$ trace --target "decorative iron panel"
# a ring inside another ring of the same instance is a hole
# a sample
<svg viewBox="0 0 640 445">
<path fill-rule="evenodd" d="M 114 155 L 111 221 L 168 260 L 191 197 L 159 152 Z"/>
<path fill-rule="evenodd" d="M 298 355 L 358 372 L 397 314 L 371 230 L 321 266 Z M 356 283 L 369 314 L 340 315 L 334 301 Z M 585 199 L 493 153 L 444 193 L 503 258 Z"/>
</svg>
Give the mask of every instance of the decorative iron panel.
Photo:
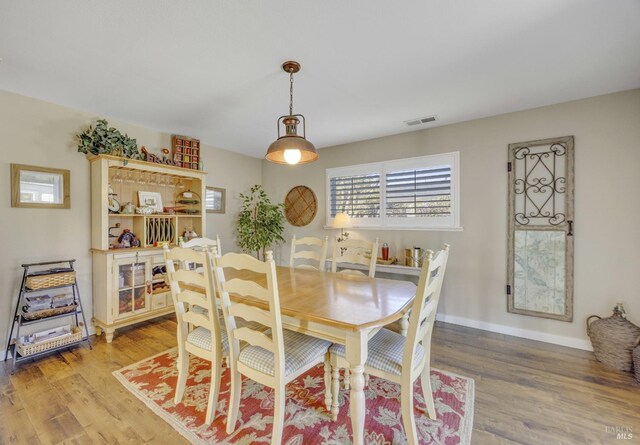
<svg viewBox="0 0 640 445">
<path fill-rule="evenodd" d="M 570 136 L 566 137 L 512 144 L 509 145 L 509 203 L 507 287 L 509 312 L 568 321 L 572 321 L 573 269 L 573 157 L 574 139 Z"/>
</svg>

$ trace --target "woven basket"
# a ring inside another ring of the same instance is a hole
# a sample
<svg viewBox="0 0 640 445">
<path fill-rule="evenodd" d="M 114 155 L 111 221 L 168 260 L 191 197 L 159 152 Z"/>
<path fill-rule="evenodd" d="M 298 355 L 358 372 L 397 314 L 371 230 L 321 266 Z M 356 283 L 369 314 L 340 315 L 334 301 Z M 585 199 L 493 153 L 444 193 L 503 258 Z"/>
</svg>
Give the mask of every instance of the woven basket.
<svg viewBox="0 0 640 445">
<path fill-rule="evenodd" d="M 635 377 L 638 382 L 640 382 L 640 346 L 638 346 L 633 350 L 633 354 L 634 369 Z"/>
<path fill-rule="evenodd" d="M 42 289 L 60 286 L 73 284 L 75 280 L 75 272 L 71 271 L 70 272 L 66 272 L 42 275 L 38 275 L 28 276 L 26 280 L 26 287 L 32 290 Z"/>
<path fill-rule="evenodd" d="M 65 306 L 60 307 L 31 312 L 23 312 L 22 316 L 24 319 L 29 321 L 32 320 L 40 319 L 72 312 L 75 311 L 78 305 L 74 303 L 73 305 Z"/>
<path fill-rule="evenodd" d="M 82 331 L 78 332 L 66 337 L 54 339 L 40 343 L 27 345 L 19 343 L 17 345 L 17 350 L 20 355 L 24 357 L 70 344 L 80 341 L 83 337 Z"/>
<path fill-rule="evenodd" d="M 593 315 L 587 318 L 587 332 L 591 340 L 596 359 L 605 364 L 618 370 L 629 371 L 633 370 L 633 350 L 640 342 L 640 328 L 629 321 L 623 316 L 624 310 L 621 305 L 617 305 L 614 309 L 613 315 L 603 319 L 597 315 Z M 591 322 L 589 321 L 596 317 L 598 320 Z"/>
</svg>

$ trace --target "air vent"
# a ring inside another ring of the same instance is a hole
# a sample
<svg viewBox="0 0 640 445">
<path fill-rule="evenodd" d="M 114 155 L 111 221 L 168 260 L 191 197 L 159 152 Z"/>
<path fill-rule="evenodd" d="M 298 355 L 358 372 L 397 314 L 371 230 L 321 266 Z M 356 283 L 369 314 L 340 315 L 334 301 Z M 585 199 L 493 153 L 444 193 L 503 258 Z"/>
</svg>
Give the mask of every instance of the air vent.
<svg viewBox="0 0 640 445">
<path fill-rule="evenodd" d="M 436 121 L 438 117 L 434 116 L 427 116 L 429 117 L 418 118 L 406 121 L 404 123 L 408 126 L 413 126 L 420 125 Z"/>
</svg>

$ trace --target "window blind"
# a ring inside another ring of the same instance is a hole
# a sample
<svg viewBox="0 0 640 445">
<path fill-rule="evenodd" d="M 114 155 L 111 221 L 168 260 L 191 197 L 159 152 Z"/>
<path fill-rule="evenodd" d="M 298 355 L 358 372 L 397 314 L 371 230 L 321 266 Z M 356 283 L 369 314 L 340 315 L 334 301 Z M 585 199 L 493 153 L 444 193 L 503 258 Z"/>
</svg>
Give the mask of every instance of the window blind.
<svg viewBox="0 0 640 445">
<path fill-rule="evenodd" d="M 211 190 L 206 189 L 205 194 L 205 209 L 211 210 L 215 209 L 214 204 L 214 192 Z"/>
<path fill-rule="evenodd" d="M 386 216 L 406 218 L 447 216 L 451 214 L 451 166 L 387 172 L 385 176 L 385 190 Z"/>
<path fill-rule="evenodd" d="M 330 214 L 332 218 L 338 213 L 345 212 L 352 218 L 371 218 L 380 216 L 380 174 L 375 174 L 369 174 L 333 177 L 330 178 L 329 192 L 330 194 Z"/>
</svg>

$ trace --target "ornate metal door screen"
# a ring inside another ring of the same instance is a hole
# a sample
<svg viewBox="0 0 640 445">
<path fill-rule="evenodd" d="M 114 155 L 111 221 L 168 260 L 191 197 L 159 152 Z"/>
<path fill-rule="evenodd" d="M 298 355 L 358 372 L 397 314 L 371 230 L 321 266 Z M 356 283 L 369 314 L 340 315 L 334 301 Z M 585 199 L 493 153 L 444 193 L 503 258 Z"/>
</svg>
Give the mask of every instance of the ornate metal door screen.
<svg viewBox="0 0 640 445">
<path fill-rule="evenodd" d="M 572 321 L 573 311 L 573 204 L 574 136 L 511 144 L 508 149 L 509 203 L 507 286 L 508 311 L 512 313 Z"/>
</svg>

